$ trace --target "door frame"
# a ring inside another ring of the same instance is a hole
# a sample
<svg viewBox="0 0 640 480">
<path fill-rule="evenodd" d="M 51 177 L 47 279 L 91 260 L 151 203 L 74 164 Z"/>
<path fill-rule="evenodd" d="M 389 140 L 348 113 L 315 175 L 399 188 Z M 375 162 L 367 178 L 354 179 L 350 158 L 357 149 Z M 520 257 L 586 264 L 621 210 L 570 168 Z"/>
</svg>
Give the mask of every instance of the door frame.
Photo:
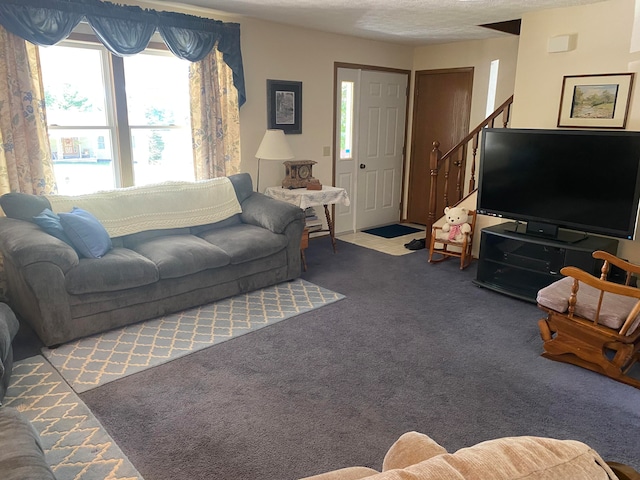
<svg viewBox="0 0 640 480">
<path fill-rule="evenodd" d="M 410 101 L 412 100 L 409 95 L 411 91 L 412 70 L 401 69 L 362 64 L 339 62 L 334 62 L 333 101 L 332 166 L 332 184 L 335 185 L 336 181 L 337 162 L 340 151 L 336 148 L 337 142 L 337 129 L 339 112 L 337 108 L 338 102 L 338 97 L 341 91 L 338 84 L 338 69 L 342 68 L 345 69 L 371 71 L 394 73 L 406 75 L 407 79 L 407 98 L 405 116 L 405 122 L 403 144 L 402 179 L 400 197 L 400 220 L 402 220 L 404 213 L 404 203 L 406 184 L 406 175 L 408 163 L 407 152 L 407 147 L 409 119 L 409 112 L 411 108 Z M 332 205 L 332 218 L 335 218 L 335 205 Z M 351 198 L 351 202 L 355 207 L 355 201 Z M 356 161 L 354 165 L 357 170 Z"/>
</svg>

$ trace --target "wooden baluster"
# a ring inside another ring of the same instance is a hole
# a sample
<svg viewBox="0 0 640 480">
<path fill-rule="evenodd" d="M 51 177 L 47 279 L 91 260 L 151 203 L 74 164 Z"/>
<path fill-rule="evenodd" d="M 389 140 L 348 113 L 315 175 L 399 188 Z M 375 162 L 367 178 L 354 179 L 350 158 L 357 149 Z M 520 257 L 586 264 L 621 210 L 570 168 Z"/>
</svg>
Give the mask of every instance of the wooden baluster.
<svg viewBox="0 0 640 480">
<path fill-rule="evenodd" d="M 509 103 L 503 111 L 503 128 L 507 128 L 510 118 L 511 103 Z"/>
<path fill-rule="evenodd" d="M 470 174 L 469 187 L 469 192 L 475 191 L 475 181 L 476 163 L 476 159 L 480 135 L 480 131 L 473 136 L 472 143 L 472 162 Z"/>
<path fill-rule="evenodd" d="M 426 229 L 427 239 L 431 233 L 431 227 L 436 219 L 437 182 L 439 163 L 442 154 L 439 148 L 440 144 L 438 141 L 434 141 L 432 150 L 430 153 L 430 185 L 429 208 Z"/>
<path fill-rule="evenodd" d="M 451 162 L 451 154 L 445 159 L 444 166 L 444 193 L 443 198 L 444 202 L 444 206 L 450 206 L 448 193 L 449 191 L 449 178 Z M 440 212 L 441 214 L 444 212 Z"/>
</svg>

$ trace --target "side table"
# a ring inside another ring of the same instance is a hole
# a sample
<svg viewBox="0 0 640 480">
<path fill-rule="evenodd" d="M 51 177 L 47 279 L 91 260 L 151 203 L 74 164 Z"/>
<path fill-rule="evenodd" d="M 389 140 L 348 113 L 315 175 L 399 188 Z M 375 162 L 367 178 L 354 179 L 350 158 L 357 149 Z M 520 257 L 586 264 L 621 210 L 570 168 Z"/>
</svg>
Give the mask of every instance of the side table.
<svg viewBox="0 0 640 480">
<path fill-rule="evenodd" d="M 296 205 L 304 210 L 309 207 L 322 205 L 324 209 L 331 241 L 334 253 L 336 252 L 336 245 L 335 238 L 334 223 L 329 210 L 328 205 L 341 204 L 349 207 L 350 201 L 345 188 L 322 185 L 322 190 L 308 190 L 304 188 L 292 189 L 288 189 L 280 187 L 268 187 L 265 191 L 265 195 Z"/>
</svg>

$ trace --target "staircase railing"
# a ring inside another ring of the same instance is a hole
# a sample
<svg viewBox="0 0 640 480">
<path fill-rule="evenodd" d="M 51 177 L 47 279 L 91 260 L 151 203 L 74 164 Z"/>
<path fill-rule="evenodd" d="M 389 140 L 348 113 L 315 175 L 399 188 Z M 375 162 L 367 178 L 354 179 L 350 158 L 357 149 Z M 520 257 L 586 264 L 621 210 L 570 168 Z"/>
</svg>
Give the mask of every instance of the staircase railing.
<svg viewBox="0 0 640 480">
<path fill-rule="evenodd" d="M 493 128 L 497 117 L 502 116 L 502 127 L 507 128 L 510 120 L 511 106 L 513 102 L 513 94 L 490 115 L 459 142 L 443 155 L 439 148 L 440 144 L 437 140 L 433 142 L 433 148 L 430 154 L 430 173 L 431 177 L 429 199 L 429 208 L 426 228 L 427 238 L 430 234 L 432 224 L 444 213 L 440 211 L 437 218 L 438 181 L 441 171 L 444 177 L 443 194 L 443 205 L 447 206 L 458 202 L 463 198 L 464 190 L 464 160 L 468 151 L 469 144 L 471 144 L 471 164 L 468 193 L 475 191 L 476 173 L 476 163 L 478 148 L 482 131 L 486 127 Z M 449 183 L 452 165 L 457 168 L 456 183 L 456 198 L 450 204 L 449 195 Z"/>
</svg>

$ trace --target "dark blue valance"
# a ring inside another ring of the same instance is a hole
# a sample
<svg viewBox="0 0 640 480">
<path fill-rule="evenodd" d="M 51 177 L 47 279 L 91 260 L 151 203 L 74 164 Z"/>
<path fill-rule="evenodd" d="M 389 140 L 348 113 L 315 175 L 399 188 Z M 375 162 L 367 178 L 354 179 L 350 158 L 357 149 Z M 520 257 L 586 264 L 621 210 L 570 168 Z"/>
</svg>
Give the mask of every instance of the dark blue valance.
<svg viewBox="0 0 640 480">
<path fill-rule="evenodd" d="M 232 69 L 234 84 L 238 91 L 239 106 L 246 102 L 246 97 L 240 39 L 240 24 L 221 21 L 172 12 L 160 12 L 135 6 L 124 6 L 98 0 L 0 0 L 0 24 L 8 31 L 36 45 L 53 45 L 67 38 L 80 21 L 85 19 L 108 50 L 119 56 L 133 55 L 145 49 L 156 30 L 160 33 L 169 50 L 178 57 L 193 62 L 202 61 L 215 47 L 220 51 L 226 64 Z"/>
</svg>

